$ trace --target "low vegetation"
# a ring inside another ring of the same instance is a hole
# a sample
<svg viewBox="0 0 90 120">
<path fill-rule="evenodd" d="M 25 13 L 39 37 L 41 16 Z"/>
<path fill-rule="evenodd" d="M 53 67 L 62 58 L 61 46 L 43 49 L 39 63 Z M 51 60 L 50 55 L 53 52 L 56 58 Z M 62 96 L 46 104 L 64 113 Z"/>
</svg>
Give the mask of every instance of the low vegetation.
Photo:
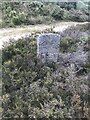
<svg viewBox="0 0 90 120">
<path fill-rule="evenodd" d="M 37 49 L 35 37 L 30 36 L 24 39 L 25 38 L 23 38 L 14 43 L 10 43 L 9 47 L 4 47 L 2 50 L 2 70 L 3 68 L 2 79 L 3 87 L 2 91 L 3 95 L 2 94 L 3 106 L 3 119 L 6 118 L 12 118 L 12 119 L 16 118 L 39 119 L 41 118 L 56 119 L 54 118 L 61 119 L 73 118 L 72 119 L 78 118 L 82 119 L 83 118 L 89 119 L 90 117 L 88 113 L 90 108 L 89 107 L 89 102 L 88 100 L 89 96 L 88 89 L 89 81 L 88 74 L 90 71 L 90 63 L 89 56 L 88 54 L 87 62 L 81 66 L 75 63 L 71 63 L 70 61 L 66 62 L 65 59 L 62 59 L 62 63 L 52 63 L 44 64 L 35 56 L 37 56 L 36 49 Z M 60 51 L 63 55 L 74 52 L 70 48 L 68 52 L 68 49 L 70 46 L 76 44 L 74 43 L 73 43 L 71 38 L 70 37 L 68 38 L 64 38 L 61 42 L 61 48 L 63 45 L 64 52 Z M 83 46 L 84 48 L 85 46 L 84 53 L 85 51 L 89 53 L 89 45 L 90 41 L 89 38 L 86 42 L 85 40 Z M 78 46 L 82 45 L 82 42 L 78 41 Z"/>
<path fill-rule="evenodd" d="M 89 7 L 90 9 L 89 1 L 87 4 L 85 3 L 82 4 L 86 4 L 81 8 L 79 4 L 74 2 L 70 3 L 66 2 L 62 3 L 64 2 L 58 3 L 59 2 L 51 3 L 44 3 L 36 1 L 31 1 L 33 2 L 3 2 L 0 9 L 2 12 L 2 27 L 7 27 L 5 26 L 11 27 L 15 27 L 17 25 L 32 25 L 46 23 L 44 24 L 49 23 L 50 23 L 54 21 L 76 21 L 80 22 L 89 21 L 90 10 Z M 88 4 L 88 8 L 87 10 L 87 6 Z M 0 23 L 1 25 L 1 21 Z"/>
<path fill-rule="evenodd" d="M 67 29 L 61 34 L 62 37 L 60 41 L 60 56 L 58 56 L 58 62 L 56 63 L 52 62 L 43 64 L 37 56 L 37 48 L 36 37 L 39 33 L 34 33 L 29 36 L 22 38 L 17 41 L 10 42 L 7 46 L 5 45 L 0 52 L 2 55 L 2 65 L 0 65 L 0 73 L 2 67 L 2 81 L 0 81 L 0 86 L 2 83 L 2 94 L 0 97 L 2 104 L 0 107 L 0 112 L 2 112 L 2 119 L 33 119 L 48 119 L 53 120 L 51 119 L 67 120 L 69 117 L 73 120 L 78 118 L 79 120 L 86 119 L 90 119 L 89 110 L 90 112 L 90 105 L 89 101 L 90 95 L 89 96 L 90 85 L 89 80 L 90 82 L 90 35 L 89 37 L 90 31 L 90 24 L 86 23 L 88 24 L 83 25 L 79 25 L 75 27 L 74 26 Z M 76 3 L 75 2 L 71 3 L 64 2 L 60 3 L 44 3 L 36 1 L 28 2 L 19 2 L 3 2 L 0 5 L 0 9 L 2 12 L 2 20 L 0 20 L 0 27 L 14 27 L 24 25 L 32 25 L 45 23 L 44 24 L 60 21 L 75 21 L 81 22 L 90 21 L 90 2 L 82 2 L 80 1 Z M 53 29 L 47 30 L 43 32 L 53 32 Z"/>
</svg>

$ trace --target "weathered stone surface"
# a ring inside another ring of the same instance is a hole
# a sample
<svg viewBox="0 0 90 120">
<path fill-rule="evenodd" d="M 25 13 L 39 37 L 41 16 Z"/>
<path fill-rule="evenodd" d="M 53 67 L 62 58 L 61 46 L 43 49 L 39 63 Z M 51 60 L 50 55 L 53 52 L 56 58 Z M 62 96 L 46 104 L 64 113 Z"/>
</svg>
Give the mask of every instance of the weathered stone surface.
<svg viewBox="0 0 90 120">
<path fill-rule="evenodd" d="M 57 62 L 59 53 L 60 41 L 60 35 L 59 34 L 47 33 L 46 34 L 42 34 L 37 37 L 37 56 L 41 59 L 43 63 L 50 61 Z"/>
</svg>

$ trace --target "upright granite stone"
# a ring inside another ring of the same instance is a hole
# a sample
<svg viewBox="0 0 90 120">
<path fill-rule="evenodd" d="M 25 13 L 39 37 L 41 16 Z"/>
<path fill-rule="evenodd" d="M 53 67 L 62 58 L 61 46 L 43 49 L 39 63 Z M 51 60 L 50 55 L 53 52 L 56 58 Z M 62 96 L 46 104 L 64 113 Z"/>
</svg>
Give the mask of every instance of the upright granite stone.
<svg viewBox="0 0 90 120">
<path fill-rule="evenodd" d="M 59 54 L 60 42 L 60 35 L 59 34 L 47 33 L 46 34 L 42 34 L 37 37 L 37 56 L 41 59 L 43 63 L 48 62 L 57 62 Z"/>
</svg>

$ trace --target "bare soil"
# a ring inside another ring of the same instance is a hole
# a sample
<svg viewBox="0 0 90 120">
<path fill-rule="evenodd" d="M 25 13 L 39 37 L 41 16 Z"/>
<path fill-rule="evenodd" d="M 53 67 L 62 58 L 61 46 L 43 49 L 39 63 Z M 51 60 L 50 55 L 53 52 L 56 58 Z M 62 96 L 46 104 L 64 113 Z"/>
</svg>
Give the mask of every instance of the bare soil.
<svg viewBox="0 0 90 120">
<path fill-rule="evenodd" d="M 1 28 L 0 31 L 0 49 L 1 49 L 4 43 L 7 43 L 11 40 L 9 39 L 17 40 L 23 37 L 25 37 L 29 35 L 31 35 L 31 33 L 40 32 L 42 33 L 43 32 L 46 30 L 53 29 L 54 32 L 62 32 L 67 28 L 71 26 L 76 26 L 78 24 L 85 24 L 88 22 L 57 22 L 59 23 L 55 23 L 48 25 L 43 24 L 39 25 L 32 25 L 20 27 L 12 28 Z"/>
</svg>

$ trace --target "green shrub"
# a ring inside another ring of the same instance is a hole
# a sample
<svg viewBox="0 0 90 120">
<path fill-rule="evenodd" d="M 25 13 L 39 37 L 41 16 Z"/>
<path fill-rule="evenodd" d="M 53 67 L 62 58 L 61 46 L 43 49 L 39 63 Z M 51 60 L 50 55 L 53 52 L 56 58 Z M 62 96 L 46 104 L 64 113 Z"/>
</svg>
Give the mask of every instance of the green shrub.
<svg viewBox="0 0 90 120">
<path fill-rule="evenodd" d="M 85 43 L 84 50 L 86 51 L 90 51 L 90 37 L 89 35 L 87 39 L 83 38 L 85 39 L 80 39 L 83 41 L 80 41 Z"/>
<path fill-rule="evenodd" d="M 62 5 L 59 3 L 55 4 L 57 3 L 44 3 L 36 1 L 31 1 L 33 2 L 29 2 L 26 4 L 27 3 L 8 2 L 4 2 L 1 7 L 0 10 L 2 10 L 3 19 L 3 23 L 4 22 L 6 26 L 10 26 L 13 27 L 15 25 L 26 24 L 24 25 L 33 24 L 45 23 L 49 22 L 49 23 L 56 20 L 56 21 L 59 20 L 63 20 L 67 21 L 65 20 L 73 21 L 77 21 L 81 22 L 80 21 L 84 22 L 85 21 L 89 21 L 89 9 L 88 11 L 86 10 L 79 9 L 79 10 L 75 8 L 75 3 L 61 3 L 64 5 Z M 37 19 L 33 21 L 31 18 L 31 17 Z M 48 19 L 44 19 L 46 17 L 50 18 L 49 19 L 48 21 Z M 62 8 L 59 6 L 63 6 Z M 39 18 L 38 16 L 39 16 L 41 17 Z M 42 18 L 40 18 L 43 17 L 43 19 Z"/>
<path fill-rule="evenodd" d="M 0 29 L 2 26 L 2 21 L 0 21 Z"/>
<path fill-rule="evenodd" d="M 21 20 L 20 20 L 19 16 L 14 16 L 11 18 L 11 22 L 15 25 L 20 25 L 21 24 Z"/>
<path fill-rule="evenodd" d="M 58 20 L 62 20 L 63 18 L 63 13 L 64 13 L 63 9 L 58 6 L 56 6 L 56 8 L 55 6 L 51 12 L 51 16 L 55 19 Z"/>
<path fill-rule="evenodd" d="M 23 12 L 22 12 L 18 14 L 19 20 L 21 24 L 25 24 L 26 20 L 26 14 Z"/>
<path fill-rule="evenodd" d="M 72 38 L 70 37 L 67 37 L 63 38 L 59 41 L 61 42 L 60 45 L 60 50 L 64 52 L 72 52 L 74 49 L 74 43 Z"/>
<path fill-rule="evenodd" d="M 70 11 L 69 9 L 70 20 L 80 22 L 88 21 L 88 17 L 84 12 L 79 10 L 71 9 Z"/>
<path fill-rule="evenodd" d="M 64 9 L 63 19 L 66 20 L 70 20 L 70 15 L 69 11 L 65 10 Z"/>
</svg>

